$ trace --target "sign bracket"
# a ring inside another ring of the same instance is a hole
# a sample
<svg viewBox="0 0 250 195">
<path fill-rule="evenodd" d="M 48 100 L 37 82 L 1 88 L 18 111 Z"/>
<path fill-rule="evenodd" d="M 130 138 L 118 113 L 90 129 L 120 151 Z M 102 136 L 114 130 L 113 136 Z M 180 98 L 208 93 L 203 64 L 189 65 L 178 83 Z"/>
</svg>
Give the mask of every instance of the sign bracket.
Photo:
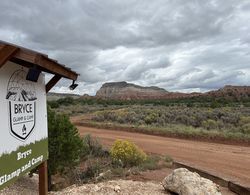
<svg viewBox="0 0 250 195">
<path fill-rule="evenodd" d="M 58 75 L 54 75 L 50 81 L 46 84 L 46 92 L 47 94 L 50 90 L 51 89 L 52 89 L 61 78 L 62 77 Z"/>
</svg>

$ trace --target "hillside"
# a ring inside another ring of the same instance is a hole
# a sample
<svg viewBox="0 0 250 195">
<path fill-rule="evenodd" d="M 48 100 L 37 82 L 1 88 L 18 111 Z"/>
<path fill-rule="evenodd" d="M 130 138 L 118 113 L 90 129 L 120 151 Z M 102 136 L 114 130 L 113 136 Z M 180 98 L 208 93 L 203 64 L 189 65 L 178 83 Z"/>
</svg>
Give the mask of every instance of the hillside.
<svg viewBox="0 0 250 195">
<path fill-rule="evenodd" d="M 114 82 L 110 83 L 107 83 L 103 84 L 101 88 L 97 91 L 96 96 L 97 98 L 108 99 L 112 99 L 129 100 L 134 99 L 132 100 L 145 99 L 173 99 L 177 98 L 188 97 L 198 96 L 201 94 L 197 93 L 194 93 L 188 94 L 176 92 L 169 92 L 162 88 L 157 87 L 153 86 L 149 87 L 144 87 L 130 83 L 124 82 Z"/>
<path fill-rule="evenodd" d="M 111 82 L 109 83 L 104 83 L 100 89 L 97 92 L 95 96 L 91 96 L 87 94 L 81 96 L 76 94 L 56 93 L 49 92 L 47 95 L 48 102 L 49 101 L 57 100 L 62 98 L 71 97 L 74 99 L 80 98 L 81 99 L 92 99 L 117 100 L 154 100 L 175 99 L 179 99 L 196 97 L 215 98 L 223 98 L 229 100 L 233 100 L 240 101 L 244 99 L 250 99 L 250 86 L 237 86 L 227 85 L 222 88 L 204 93 L 199 93 L 195 92 L 191 93 L 171 92 L 161 88 L 155 86 L 145 87 L 125 82 Z"/>
<path fill-rule="evenodd" d="M 208 97 L 215 98 L 222 97 L 226 99 L 230 99 L 239 100 L 250 97 L 250 86 L 234 86 L 228 85 L 222 88 L 217 90 L 204 93 L 192 93 L 170 92 L 165 90 L 165 89 L 153 86 L 151 87 L 144 87 L 130 83 L 124 82 L 113 82 L 111 83 L 107 83 L 103 84 L 101 88 L 97 91 L 96 96 L 97 98 L 106 99 L 110 99 L 129 100 L 134 99 L 132 100 L 149 99 L 175 99 L 195 97 Z"/>
<path fill-rule="evenodd" d="M 226 85 L 226 86 L 220 89 L 215 91 L 211 91 L 204 94 L 203 95 L 216 98 L 217 97 L 224 97 L 226 99 L 231 99 L 240 100 L 245 98 L 249 98 L 250 96 L 250 86 L 238 86 Z"/>
</svg>

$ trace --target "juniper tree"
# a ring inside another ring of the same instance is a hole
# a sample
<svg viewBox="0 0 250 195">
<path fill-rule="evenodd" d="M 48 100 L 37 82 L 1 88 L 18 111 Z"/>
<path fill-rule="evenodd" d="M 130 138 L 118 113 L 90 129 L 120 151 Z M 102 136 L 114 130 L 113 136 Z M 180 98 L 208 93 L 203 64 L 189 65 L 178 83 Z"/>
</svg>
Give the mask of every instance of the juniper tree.
<svg viewBox="0 0 250 195">
<path fill-rule="evenodd" d="M 48 129 L 49 145 L 49 149 L 48 172 L 48 177 L 49 177 L 48 181 L 49 191 L 51 188 L 51 176 L 59 172 L 63 172 L 66 168 L 70 168 L 74 166 L 79 163 L 80 157 L 82 150 L 82 141 L 75 126 L 71 123 L 68 116 L 62 114 L 58 114 L 53 111 L 48 107 Z"/>
</svg>

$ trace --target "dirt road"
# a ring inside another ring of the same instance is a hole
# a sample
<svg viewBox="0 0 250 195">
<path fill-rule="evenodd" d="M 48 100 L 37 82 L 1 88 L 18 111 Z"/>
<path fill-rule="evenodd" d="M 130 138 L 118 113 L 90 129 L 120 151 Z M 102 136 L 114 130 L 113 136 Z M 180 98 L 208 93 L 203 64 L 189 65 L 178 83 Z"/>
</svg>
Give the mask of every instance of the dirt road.
<svg viewBox="0 0 250 195">
<path fill-rule="evenodd" d="M 95 136 L 100 138 L 101 143 L 109 147 L 115 139 L 124 139 L 131 140 L 139 146 L 145 151 L 150 153 L 161 154 L 167 154 L 171 156 L 176 160 L 186 163 L 193 166 L 207 171 L 218 176 L 229 179 L 240 183 L 246 186 L 250 186 L 250 147 L 228 145 L 222 144 L 204 142 L 194 141 L 179 139 L 148 135 L 138 133 L 134 133 L 122 131 L 109 130 L 78 126 L 79 131 L 81 135 L 89 133 Z"/>
</svg>

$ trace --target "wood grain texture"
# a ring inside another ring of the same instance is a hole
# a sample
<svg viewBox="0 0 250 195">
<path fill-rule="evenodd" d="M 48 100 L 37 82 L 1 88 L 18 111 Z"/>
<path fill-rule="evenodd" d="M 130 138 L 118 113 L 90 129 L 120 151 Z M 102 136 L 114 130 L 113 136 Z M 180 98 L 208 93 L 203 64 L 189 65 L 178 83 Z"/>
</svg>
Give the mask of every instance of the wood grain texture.
<svg viewBox="0 0 250 195">
<path fill-rule="evenodd" d="M 9 45 L 3 45 L 2 47 L 1 45 L 0 54 L 0 68 L 10 59 L 12 58 L 19 49 L 19 48 Z"/>
</svg>

